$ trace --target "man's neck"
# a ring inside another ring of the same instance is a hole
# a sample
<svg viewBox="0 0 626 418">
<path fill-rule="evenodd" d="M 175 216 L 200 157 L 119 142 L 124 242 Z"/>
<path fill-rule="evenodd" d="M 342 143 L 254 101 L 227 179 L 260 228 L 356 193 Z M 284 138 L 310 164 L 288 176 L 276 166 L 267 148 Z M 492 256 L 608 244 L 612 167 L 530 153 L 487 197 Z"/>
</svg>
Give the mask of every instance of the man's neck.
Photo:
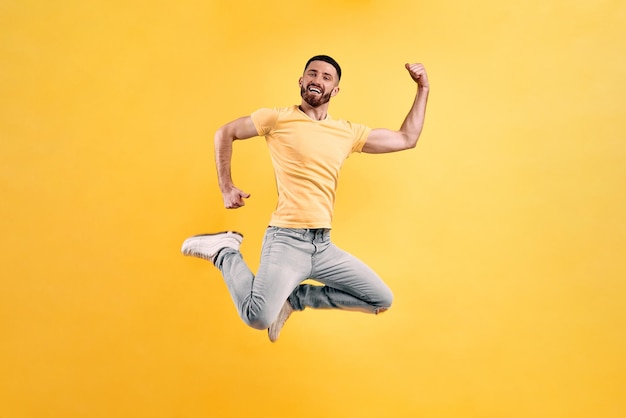
<svg viewBox="0 0 626 418">
<path fill-rule="evenodd" d="M 318 107 L 313 107 L 304 101 L 303 100 L 299 108 L 300 110 L 312 119 L 317 120 L 322 120 L 326 119 L 327 115 L 328 103 L 326 103 Z"/>
</svg>

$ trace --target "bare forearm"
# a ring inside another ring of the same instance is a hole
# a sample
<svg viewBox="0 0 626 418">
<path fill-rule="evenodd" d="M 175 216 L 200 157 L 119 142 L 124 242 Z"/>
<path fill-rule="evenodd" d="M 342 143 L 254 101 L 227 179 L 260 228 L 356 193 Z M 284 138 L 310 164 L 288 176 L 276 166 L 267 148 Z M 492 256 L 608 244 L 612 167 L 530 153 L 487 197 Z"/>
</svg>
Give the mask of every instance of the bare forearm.
<svg viewBox="0 0 626 418">
<path fill-rule="evenodd" d="M 429 87 L 418 87 L 418 90 L 411 108 L 401 126 L 400 131 L 404 137 L 407 143 L 410 147 L 414 147 L 416 144 L 422 131 L 424 124 L 429 91 Z"/>
<path fill-rule="evenodd" d="M 221 191 L 225 192 L 232 188 L 233 184 L 231 170 L 232 150 L 234 138 L 228 136 L 226 132 L 222 128 L 216 132 L 214 140 L 216 165 L 218 178 L 218 183 Z"/>
<path fill-rule="evenodd" d="M 219 187 L 223 197 L 225 207 L 229 209 L 235 209 L 245 205 L 244 199 L 250 198 L 250 194 L 236 187 L 233 182 L 231 172 L 231 163 L 233 151 L 233 142 L 237 140 L 251 138 L 257 134 L 254 124 L 249 116 L 240 118 L 225 125 L 218 129 L 214 138 L 215 156 Z"/>
</svg>

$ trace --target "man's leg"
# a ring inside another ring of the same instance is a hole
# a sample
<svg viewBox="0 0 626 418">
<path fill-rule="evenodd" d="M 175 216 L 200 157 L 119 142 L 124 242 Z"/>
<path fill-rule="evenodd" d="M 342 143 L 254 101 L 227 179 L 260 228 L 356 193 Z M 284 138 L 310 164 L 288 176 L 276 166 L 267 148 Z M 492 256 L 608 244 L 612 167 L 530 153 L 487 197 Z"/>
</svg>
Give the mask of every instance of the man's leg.
<svg viewBox="0 0 626 418">
<path fill-rule="evenodd" d="M 246 297 L 250 292 L 251 284 L 255 277 L 244 261 L 240 252 L 239 248 L 243 238 L 242 234 L 232 231 L 228 231 L 212 234 L 203 234 L 192 236 L 184 241 L 181 250 L 184 255 L 195 257 L 209 261 L 215 265 L 221 272 L 226 284 L 231 297 L 235 304 L 241 318 L 250 326 L 252 321 L 244 314 Z"/>
<path fill-rule="evenodd" d="M 251 272 L 238 249 L 232 248 L 225 248 L 220 251 L 215 259 L 215 265 L 221 272 L 230 294 L 243 321 L 248 325 L 257 329 L 267 329 L 278 316 L 281 309 L 290 293 L 304 280 L 308 278 L 311 272 L 311 253 L 314 249 L 313 245 L 300 239 L 301 234 L 292 230 L 271 227 L 266 230 L 264 238 L 260 265 L 256 276 Z"/>
<path fill-rule="evenodd" d="M 308 307 L 320 309 L 328 309 L 333 308 L 378 314 L 388 309 L 392 305 L 393 295 L 389 288 L 375 272 L 364 263 L 350 254 L 340 249 L 330 242 L 329 232 L 327 230 L 317 244 L 317 251 L 313 257 L 313 266 L 310 277 L 326 286 L 304 285 L 298 286 L 290 296 L 288 300 L 295 310 L 302 310 Z"/>
</svg>

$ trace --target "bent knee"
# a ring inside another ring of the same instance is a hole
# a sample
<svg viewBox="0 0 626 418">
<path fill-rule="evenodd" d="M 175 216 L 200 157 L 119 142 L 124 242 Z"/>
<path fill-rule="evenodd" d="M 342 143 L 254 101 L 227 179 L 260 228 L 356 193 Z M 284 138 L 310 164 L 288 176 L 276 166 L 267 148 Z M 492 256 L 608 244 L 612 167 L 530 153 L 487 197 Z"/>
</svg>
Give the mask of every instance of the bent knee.
<svg viewBox="0 0 626 418">
<path fill-rule="evenodd" d="M 271 324 L 273 323 L 273 319 L 268 317 L 267 315 L 259 314 L 253 315 L 255 314 L 249 314 L 242 317 L 243 321 L 249 326 L 255 329 L 259 330 L 263 330 L 268 329 Z"/>
<path fill-rule="evenodd" d="M 387 290 L 381 297 L 380 301 L 378 302 L 378 306 L 389 309 L 390 308 L 392 303 L 393 303 L 393 294 L 390 289 L 387 289 Z"/>
<path fill-rule="evenodd" d="M 389 290 L 383 295 L 381 295 L 381 297 L 377 302 L 375 305 L 376 307 L 375 314 L 378 314 L 386 311 L 392 306 L 393 300 L 393 293 Z"/>
</svg>

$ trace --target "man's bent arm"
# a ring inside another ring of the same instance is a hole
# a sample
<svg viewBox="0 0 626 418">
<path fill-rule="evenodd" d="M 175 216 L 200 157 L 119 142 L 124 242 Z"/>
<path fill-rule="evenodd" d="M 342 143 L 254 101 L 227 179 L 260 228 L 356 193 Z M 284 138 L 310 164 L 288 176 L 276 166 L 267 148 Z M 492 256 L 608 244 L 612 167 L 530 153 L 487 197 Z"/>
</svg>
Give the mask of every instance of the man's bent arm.
<svg viewBox="0 0 626 418">
<path fill-rule="evenodd" d="M 248 198 L 250 195 L 235 187 L 232 180 L 231 168 L 232 152 L 232 145 L 235 140 L 246 139 L 259 135 L 250 116 L 245 116 L 237 119 L 223 126 L 217 130 L 214 139 L 216 165 L 218 177 L 218 183 L 223 196 L 225 207 L 229 209 L 238 208 L 245 205 L 244 198 Z"/>
<path fill-rule="evenodd" d="M 414 148 L 416 145 L 422 130 L 424 124 L 426 108 L 429 91 L 429 85 L 425 69 L 422 64 L 408 64 L 405 66 L 412 78 L 416 83 L 418 89 L 412 106 L 403 123 L 398 131 L 386 129 L 373 129 L 369 135 L 362 151 L 368 153 L 385 153 L 399 151 Z"/>
</svg>

